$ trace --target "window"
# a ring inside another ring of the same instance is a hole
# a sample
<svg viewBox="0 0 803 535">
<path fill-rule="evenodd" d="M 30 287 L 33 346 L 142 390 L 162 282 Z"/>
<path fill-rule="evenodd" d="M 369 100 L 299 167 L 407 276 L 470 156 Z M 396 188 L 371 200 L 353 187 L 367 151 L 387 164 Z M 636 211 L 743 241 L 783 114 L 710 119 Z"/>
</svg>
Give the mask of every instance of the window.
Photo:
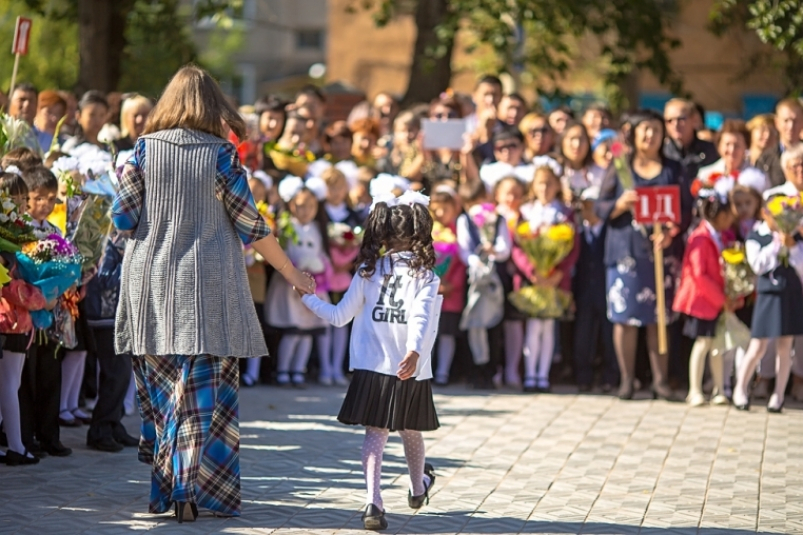
<svg viewBox="0 0 803 535">
<path fill-rule="evenodd" d="M 324 45 L 324 34 L 323 30 L 296 30 L 295 34 L 296 36 L 296 48 L 306 50 L 322 50 Z"/>
</svg>

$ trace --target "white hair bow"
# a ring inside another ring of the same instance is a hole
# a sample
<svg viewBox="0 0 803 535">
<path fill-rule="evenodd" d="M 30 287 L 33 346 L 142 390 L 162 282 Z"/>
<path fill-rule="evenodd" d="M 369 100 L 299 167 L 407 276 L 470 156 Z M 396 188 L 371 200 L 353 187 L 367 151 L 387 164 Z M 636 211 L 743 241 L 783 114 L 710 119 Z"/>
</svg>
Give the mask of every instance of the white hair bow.
<svg viewBox="0 0 803 535">
<path fill-rule="evenodd" d="M 253 172 L 252 177 L 260 181 L 264 185 L 266 189 L 271 189 L 273 185 L 273 180 L 268 174 L 261 170 L 257 170 Z"/>
<path fill-rule="evenodd" d="M 296 176 L 288 176 L 278 183 L 278 192 L 280 197 L 285 203 L 289 203 L 298 193 L 304 189 L 310 190 L 320 202 L 325 199 L 328 192 L 326 184 L 321 178 L 313 177 L 305 181 L 301 178 Z"/>
<path fill-rule="evenodd" d="M 563 169 L 561 165 L 553 158 L 549 156 L 543 155 L 541 156 L 537 156 L 533 159 L 533 163 L 536 170 L 542 167 L 546 167 L 550 168 L 556 177 L 561 177 L 563 173 Z"/>
<path fill-rule="evenodd" d="M 396 188 L 406 192 L 410 186 L 410 181 L 402 177 L 385 173 L 381 173 L 370 182 L 369 194 L 373 197 L 392 193 Z"/>
<path fill-rule="evenodd" d="M 373 197 L 372 204 L 369 210 L 369 213 L 373 211 L 377 204 L 381 203 L 385 203 L 390 207 L 403 205 L 412 206 L 415 204 L 420 204 L 428 208 L 431 198 L 416 191 L 409 190 L 399 197 L 397 197 L 391 193 L 381 194 Z"/>
<path fill-rule="evenodd" d="M 22 175 L 21 171 L 20 170 L 17 166 L 13 165 L 8 165 L 3 171 L 3 172 L 16 175 L 21 177 Z"/>
</svg>

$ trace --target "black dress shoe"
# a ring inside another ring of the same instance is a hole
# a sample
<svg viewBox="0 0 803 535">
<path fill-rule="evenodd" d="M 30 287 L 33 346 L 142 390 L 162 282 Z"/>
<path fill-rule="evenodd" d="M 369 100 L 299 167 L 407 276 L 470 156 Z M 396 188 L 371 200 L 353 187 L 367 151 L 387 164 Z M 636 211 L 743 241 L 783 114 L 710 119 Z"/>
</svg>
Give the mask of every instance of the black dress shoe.
<svg viewBox="0 0 803 535">
<path fill-rule="evenodd" d="M 139 447 L 139 439 L 132 436 L 125 432 L 123 433 L 119 433 L 114 435 L 113 437 L 115 441 L 125 447 Z"/>
<path fill-rule="evenodd" d="M 112 438 L 107 436 L 108 437 L 102 437 L 98 439 L 87 439 L 87 446 L 98 451 L 114 453 L 122 451 L 124 449 L 124 445 L 119 443 Z"/>
<path fill-rule="evenodd" d="M 72 455 L 72 449 L 66 447 L 60 442 L 53 444 L 42 444 L 42 450 L 48 454 L 55 457 L 66 457 Z"/>
<path fill-rule="evenodd" d="M 26 445 L 27 451 L 33 455 L 41 459 L 47 457 L 48 454 L 43 449 L 40 443 L 34 440 L 30 445 Z"/>
<path fill-rule="evenodd" d="M 413 496 L 409 490 L 408 492 L 408 506 L 414 509 L 420 509 L 425 503 L 429 505 L 429 490 L 433 487 L 436 478 L 433 466 L 429 463 L 425 463 L 424 474 L 429 477 L 429 485 L 427 485 L 423 494 L 419 496 Z"/>
<path fill-rule="evenodd" d="M 368 504 L 362 516 L 363 523 L 366 530 L 370 530 L 377 531 L 387 529 L 388 523 L 385 517 L 385 512 L 381 510 L 374 504 Z"/>
<path fill-rule="evenodd" d="M 24 454 L 20 454 L 12 450 L 7 450 L 5 458 L 5 462 L 8 466 L 29 465 L 39 464 L 39 458 L 35 456 L 29 458 L 27 450 Z"/>
</svg>

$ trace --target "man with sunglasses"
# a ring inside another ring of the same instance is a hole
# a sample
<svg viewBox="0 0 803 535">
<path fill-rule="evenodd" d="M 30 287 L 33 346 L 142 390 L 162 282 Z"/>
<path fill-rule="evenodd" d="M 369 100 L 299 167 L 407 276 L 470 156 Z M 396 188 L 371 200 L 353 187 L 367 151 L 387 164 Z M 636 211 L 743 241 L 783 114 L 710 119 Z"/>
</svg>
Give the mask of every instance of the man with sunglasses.
<svg viewBox="0 0 803 535">
<path fill-rule="evenodd" d="M 691 118 L 693 103 L 684 99 L 675 98 L 668 101 L 664 110 L 664 117 L 666 132 L 666 136 L 663 153 L 666 158 L 679 162 L 683 166 L 687 187 L 696 178 L 700 168 L 711 164 L 719 159 L 718 151 L 713 143 L 699 139 L 693 125 Z"/>
<path fill-rule="evenodd" d="M 524 159 L 524 137 L 518 129 L 508 126 L 497 132 L 493 135 L 492 144 L 495 162 L 487 162 L 479 169 L 479 177 L 485 185 L 488 191 L 492 191 L 498 181 L 507 176 L 513 175 L 526 184 L 532 181 L 535 169 L 533 164 Z"/>
</svg>

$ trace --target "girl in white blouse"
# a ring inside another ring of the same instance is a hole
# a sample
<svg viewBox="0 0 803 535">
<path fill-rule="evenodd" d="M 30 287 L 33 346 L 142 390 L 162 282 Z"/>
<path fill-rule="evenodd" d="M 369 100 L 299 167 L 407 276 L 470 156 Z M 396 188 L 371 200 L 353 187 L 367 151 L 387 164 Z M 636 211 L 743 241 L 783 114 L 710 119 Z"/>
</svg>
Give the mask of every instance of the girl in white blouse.
<svg viewBox="0 0 803 535">
<path fill-rule="evenodd" d="M 359 268 L 342 300 L 336 305 L 329 304 L 312 295 L 305 296 L 302 300 L 315 314 L 336 326 L 342 326 L 354 319 L 351 338 L 350 361 L 354 374 L 338 418 L 344 424 L 365 426 L 366 434 L 362 452 L 362 461 L 367 487 L 367 504 L 363 517 L 365 529 L 377 530 L 387 528 L 380 488 L 382 456 L 390 431 L 398 431 L 403 441 L 411 482 L 408 505 L 416 510 L 429 501 L 429 492 L 435 480 L 432 466 L 426 463 L 422 431 L 436 430 L 439 426 L 431 391 L 431 353 L 438 326 L 442 297 L 438 295 L 440 280 L 433 272 L 435 257 L 432 241 L 432 220 L 427 207 L 430 199 L 416 192 L 408 192 L 398 199 L 392 196 L 374 200 L 357 263 Z"/>
</svg>

